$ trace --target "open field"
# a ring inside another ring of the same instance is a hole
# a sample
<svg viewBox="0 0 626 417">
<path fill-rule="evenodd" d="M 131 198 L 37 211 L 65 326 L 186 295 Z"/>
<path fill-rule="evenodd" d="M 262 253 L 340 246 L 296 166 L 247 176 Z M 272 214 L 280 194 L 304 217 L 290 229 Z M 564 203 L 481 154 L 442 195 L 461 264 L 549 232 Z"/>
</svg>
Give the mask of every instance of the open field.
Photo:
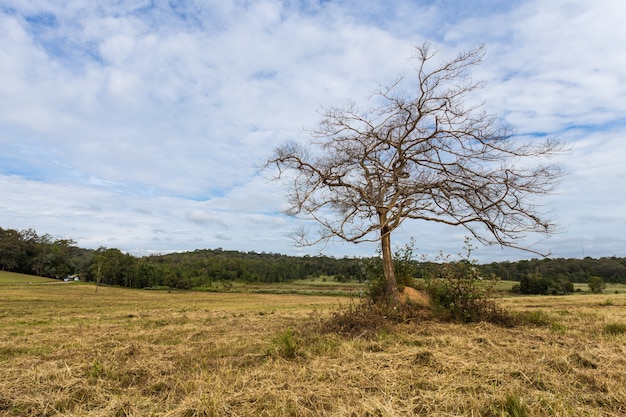
<svg viewBox="0 0 626 417">
<path fill-rule="evenodd" d="M 29 283 L 33 284 L 50 283 L 58 282 L 58 280 L 30 275 L 21 274 L 12 272 L 0 271 L 0 285 L 25 285 Z"/>
<path fill-rule="evenodd" d="M 311 295 L 346 296 L 358 296 L 361 292 L 366 290 L 366 286 L 364 283 L 350 282 L 337 282 L 331 277 L 315 277 L 315 278 L 296 280 L 289 282 L 267 283 L 250 283 L 231 281 L 213 283 L 212 287 L 196 289 L 199 290 L 222 292 L 242 292 L 264 294 L 288 294 Z"/>
<path fill-rule="evenodd" d="M 17 285 L 0 287 L 0 416 L 453 416 L 626 416 L 626 294 L 503 298 L 502 303 L 515 310 L 528 312 L 532 325 L 505 329 L 489 324 L 460 325 L 434 322 L 408 323 L 380 331 L 370 337 L 345 337 L 311 331 L 310 323 L 349 301 L 345 298 L 274 294 L 175 292 L 130 290 L 71 283 L 64 285 Z"/>
</svg>

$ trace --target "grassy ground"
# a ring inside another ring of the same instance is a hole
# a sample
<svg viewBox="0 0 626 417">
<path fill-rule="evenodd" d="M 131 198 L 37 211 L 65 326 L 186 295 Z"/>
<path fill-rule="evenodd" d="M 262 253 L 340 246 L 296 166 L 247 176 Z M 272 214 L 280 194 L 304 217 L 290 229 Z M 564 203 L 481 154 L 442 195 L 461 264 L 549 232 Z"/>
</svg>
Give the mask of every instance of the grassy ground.
<svg viewBox="0 0 626 417">
<path fill-rule="evenodd" d="M 233 282 L 229 281 L 225 282 L 215 282 L 210 287 L 202 288 L 198 288 L 199 291 L 232 292 L 241 292 L 265 294 L 289 294 L 312 295 L 341 296 L 357 296 L 367 289 L 364 283 L 350 282 L 344 283 L 335 281 L 332 277 L 316 277 L 313 278 L 283 283 L 253 283 Z"/>
<path fill-rule="evenodd" d="M 17 285 L 0 288 L 0 416 L 411 416 L 626 416 L 626 294 L 504 298 L 502 304 L 526 314 L 531 325 L 507 329 L 487 324 L 461 325 L 431 322 L 401 324 L 370 337 L 349 338 L 307 330 L 307 324 L 348 302 L 345 298 L 276 294 L 173 292 L 131 290 L 70 284 L 66 285 Z"/>
<path fill-rule="evenodd" d="M 58 282 L 60 281 L 53 279 L 22 274 L 4 271 L 0 271 L 0 285 L 19 285 L 36 284 Z"/>
<path fill-rule="evenodd" d="M 358 296 L 367 291 L 367 284 L 355 282 L 337 282 L 331 277 L 318 277 L 309 279 L 298 280 L 286 283 L 275 283 L 261 284 L 237 282 L 217 282 L 206 288 L 197 290 L 202 290 L 216 292 L 240 292 L 263 293 L 286 294 L 317 295 L 344 296 Z M 504 296 L 510 296 L 512 288 L 520 283 L 516 281 L 509 281 L 499 280 L 495 282 L 489 281 L 484 281 L 484 285 L 493 285 L 493 290 L 498 293 Z M 626 293 L 626 284 L 621 284 L 607 283 L 604 292 L 606 294 L 615 294 Z M 585 283 L 577 283 L 573 285 L 577 294 L 590 292 L 588 285 Z"/>
</svg>

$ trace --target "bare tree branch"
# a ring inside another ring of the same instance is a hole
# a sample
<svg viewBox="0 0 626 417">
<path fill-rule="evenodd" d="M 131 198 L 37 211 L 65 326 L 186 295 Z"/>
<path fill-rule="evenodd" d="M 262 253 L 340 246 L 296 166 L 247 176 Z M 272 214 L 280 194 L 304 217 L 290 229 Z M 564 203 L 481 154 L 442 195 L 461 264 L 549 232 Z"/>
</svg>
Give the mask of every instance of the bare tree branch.
<svg viewBox="0 0 626 417">
<path fill-rule="evenodd" d="M 564 151 L 563 144 L 554 140 L 522 140 L 514 136 L 512 127 L 499 123 L 496 116 L 485 112 L 482 104 L 469 104 L 473 93 L 481 86 L 469 78 L 469 70 L 480 63 L 484 53 L 482 47 L 463 52 L 447 62 L 433 62 L 438 53 L 425 44 L 415 48 L 416 71 L 380 88 L 372 97 L 373 107 L 364 111 L 351 102 L 346 108 L 327 108 L 308 148 L 289 143 L 277 149 L 267 164 L 278 167 L 279 178 L 289 173 L 291 182 L 288 213 L 313 220 L 319 225 L 319 234 L 313 237 L 298 233 L 297 242 L 304 245 L 313 244 L 335 237 L 351 242 L 382 241 L 384 257 L 389 252 L 389 235 L 407 219 L 429 221 L 465 227 L 479 242 L 532 250 L 517 243 L 528 233 L 551 233 L 555 225 L 543 218 L 534 202 L 536 197 L 553 192 L 562 174 L 559 166 L 549 163 L 550 158 Z M 395 276 L 387 276 L 391 292 Z M 392 266 L 384 270 L 393 275 Z"/>
</svg>

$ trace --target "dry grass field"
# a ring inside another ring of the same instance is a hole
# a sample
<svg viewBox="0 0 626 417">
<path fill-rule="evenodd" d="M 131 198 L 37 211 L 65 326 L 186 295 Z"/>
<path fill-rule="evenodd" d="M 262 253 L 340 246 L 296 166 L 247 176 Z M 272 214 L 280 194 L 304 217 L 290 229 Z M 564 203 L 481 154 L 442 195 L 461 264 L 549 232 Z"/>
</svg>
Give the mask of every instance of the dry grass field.
<svg viewBox="0 0 626 417">
<path fill-rule="evenodd" d="M 512 309 L 526 312 L 529 325 L 507 328 L 484 324 L 460 325 L 431 321 L 396 325 L 368 336 L 348 337 L 317 332 L 312 324 L 348 300 L 329 297 L 293 295 L 162 292 L 120 289 L 72 283 L 57 285 L 9 285 L 0 287 L 0 416 L 457 416 L 626 416 L 626 294 L 505 298 L 501 302 Z"/>
</svg>

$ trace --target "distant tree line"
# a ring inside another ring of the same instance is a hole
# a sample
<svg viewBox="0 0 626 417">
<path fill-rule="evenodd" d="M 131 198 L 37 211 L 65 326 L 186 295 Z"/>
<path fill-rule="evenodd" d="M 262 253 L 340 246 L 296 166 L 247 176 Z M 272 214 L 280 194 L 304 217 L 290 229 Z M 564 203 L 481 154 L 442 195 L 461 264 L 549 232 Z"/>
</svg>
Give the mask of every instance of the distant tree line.
<svg viewBox="0 0 626 417">
<path fill-rule="evenodd" d="M 566 279 L 574 283 L 587 283 L 592 276 L 601 277 L 605 282 L 616 283 L 626 283 L 626 258 L 610 257 L 603 257 L 598 259 L 586 257 L 582 259 L 574 258 L 558 258 L 552 259 L 548 258 L 540 259 L 523 260 L 515 262 L 502 262 L 480 265 L 481 271 L 485 274 L 492 274 L 505 280 L 520 281 L 525 277 L 532 276 L 537 276 L 557 279 L 558 278 Z"/>
<path fill-rule="evenodd" d="M 541 259 L 524 260 L 515 262 L 503 262 L 481 265 L 481 271 L 485 274 L 492 274 L 505 280 L 520 281 L 520 286 L 515 289 L 524 294 L 550 294 L 555 295 L 573 293 L 574 289 L 573 283 L 588 283 L 591 292 L 601 292 L 605 283 L 626 283 L 626 258 L 610 257 L 604 257 L 597 259 L 586 257 L 582 259 L 571 258 Z"/>
<path fill-rule="evenodd" d="M 54 239 L 47 234 L 41 236 L 31 229 L 21 231 L 0 228 L 0 270 L 57 278 L 63 278 L 70 275 L 77 275 L 84 280 L 106 285 L 115 285 L 133 288 L 166 287 L 185 289 L 201 287 L 210 287 L 216 283 L 230 281 L 238 281 L 264 283 L 283 282 L 320 276 L 331 276 L 338 281 L 364 281 L 365 277 L 361 258 L 337 258 L 326 256 L 308 256 L 298 257 L 272 253 L 242 252 L 218 249 L 138 257 L 126 254 L 115 248 L 84 249 L 77 247 L 75 241 L 66 239 Z"/>
<path fill-rule="evenodd" d="M 322 276 L 328 276 L 339 281 L 366 281 L 372 263 L 380 262 L 380 258 L 336 258 L 328 256 L 290 256 L 273 253 L 242 252 L 217 249 L 138 257 L 126 254 L 115 248 L 86 249 L 77 247 L 75 241 L 68 239 L 56 239 L 48 234 L 40 235 L 32 229 L 20 231 L 0 228 L 0 270 L 17 272 L 55 278 L 77 275 L 83 280 L 104 284 L 136 288 L 166 287 L 184 289 L 204 287 L 209 288 L 220 283 L 238 281 L 253 283 L 284 282 Z M 626 258 L 608 257 L 597 259 L 587 257 L 583 259 L 536 259 L 513 262 L 502 262 L 478 265 L 482 277 L 495 276 L 501 279 L 520 282 L 520 292 L 527 293 L 561 294 L 573 291 L 573 283 L 587 283 L 599 279 L 608 283 L 626 283 Z M 415 262 L 415 271 L 424 271 L 435 267 L 432 263 Z"/>
</svg>

